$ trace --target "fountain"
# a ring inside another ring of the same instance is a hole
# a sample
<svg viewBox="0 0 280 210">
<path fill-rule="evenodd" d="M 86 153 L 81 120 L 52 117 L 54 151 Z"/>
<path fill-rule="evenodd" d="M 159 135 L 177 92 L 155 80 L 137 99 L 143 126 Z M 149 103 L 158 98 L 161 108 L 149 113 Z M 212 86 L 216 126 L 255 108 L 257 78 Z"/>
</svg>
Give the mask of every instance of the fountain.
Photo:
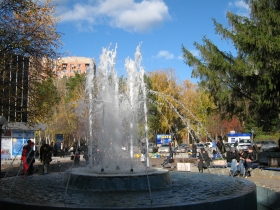
<svg viewBox="0 0 280 210">
<path fill-rule="evenodd" d="M 29 210 L 38 209 L 138 209 L 224 209 L 224 205 L 229 209 L 256 209 L 256 185 L 244 179 L 235 178 L 233 182 L 231 177 L 218 175 L 180 172 L 170 172 L 165 169 L 151 167 L 146 153 L 148 138 L 146 91 L 144 83 L 144 71 L 141 65 L 141 59 L 140 46 L 137 46 L 134 60 L 127 58 L 125 64 L 127 71 L 127 79 L 117 77 L 117 73 L 115 69 L 116 51 L 103 48 L 96 74 L 94 72 L 93 67 L 87 71 L 86 97 L 79 102 L 79 113 L 87 123 L 89 130 L 89 162 L 86 167 L 72 168 L 63 173 L 55 173 L 42 176 L 36 175 L 24 178 L 14 177 L 1 179 L 0 205 L 14 209 L 21 209 L 26 206 Z M 134 153 L 139 153 L 139 147 L 147 159 L 143 163 L 134 157 Z M 83 116 L 84 111 L 89 112 Z"/>
</svg>

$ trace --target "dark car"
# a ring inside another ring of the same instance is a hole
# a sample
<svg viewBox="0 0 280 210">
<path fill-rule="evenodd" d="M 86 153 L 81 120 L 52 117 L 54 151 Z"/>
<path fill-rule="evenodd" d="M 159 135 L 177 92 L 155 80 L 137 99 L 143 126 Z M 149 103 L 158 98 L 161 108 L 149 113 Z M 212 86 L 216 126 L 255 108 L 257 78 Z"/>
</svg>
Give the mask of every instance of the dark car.
<svg viewBox="0 0 280 210">
<path fill-rule="evenodd" d="M 270 148 L 266 150 L 259 153 L 258 154 L 258 163 L 261 165 L 268 165 L 269 161 L 269 158 L 280 158 L 280 148 L 278 147 L 273 147 L 275 148 Z"/>
<path fill-rule="evenodd" d="M 273 148 L 277 147 L 277 145 L 275 141 L 269 140 L 270 141 L 265 141 L 262 145 L 260 149 L 262 150 L 260 151 L 265 151 L 271 148 Z"/>
</svg>

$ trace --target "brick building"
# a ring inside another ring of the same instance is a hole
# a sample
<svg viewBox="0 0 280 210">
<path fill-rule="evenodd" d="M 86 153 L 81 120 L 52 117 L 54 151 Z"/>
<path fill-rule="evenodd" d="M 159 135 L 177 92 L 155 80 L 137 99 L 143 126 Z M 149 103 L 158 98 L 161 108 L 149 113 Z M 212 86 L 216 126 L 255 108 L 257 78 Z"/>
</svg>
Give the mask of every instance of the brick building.
<svg viewBox="0 0 280 210">
<path fill-rule="evenodd" d="M 61 58 L 59 62 L 61 67 L 54 70 L 58 78 L 67 78 L 75 76 L 75 72 L 77 72 L 79 74 L 86 73 L 87 69 L 90 67 L 91 59 L 91 58 L 82 57 L 78 57 L 74 56 L 75 57 L 65 57 Z M 96 65 L 94 60 L 93 63 L 94 67 L 93 68 L 95 72 L 96 70 Z"/>
</svg>

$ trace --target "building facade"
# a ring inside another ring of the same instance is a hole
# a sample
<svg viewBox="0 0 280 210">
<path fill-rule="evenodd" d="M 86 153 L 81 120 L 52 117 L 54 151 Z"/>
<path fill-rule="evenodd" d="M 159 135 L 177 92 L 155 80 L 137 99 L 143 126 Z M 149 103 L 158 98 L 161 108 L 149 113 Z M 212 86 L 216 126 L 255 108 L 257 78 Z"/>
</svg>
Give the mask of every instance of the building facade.
<svg viewBox="0 0 280 210">
<path fill-rule="evenodd" d="M 0 58 L 1 62 L 0 87 L 0 115 L 5 116 L 8 122 L 28 122 L 28 98 L 30 66 L 30 62 L 29 58 L 21 56 L 16 55 L 12 55 L 6 54 L 4 58 Z"/>
<path fill-rule="evenodd" d="M 60 59 L 59 64 L 59 68 L 54 69 L 55 73 L 56 74 L 58 78 L 65 78 L 74 77 L 75 75 L 75 73 L 81 74 L 86 73 L 86 72 L 90 66 L 91 62 L 94 65 L 93 68 L 96 73 L 96 67 L 95 62 L 91 59 L 93 58 L 79 57 L 73 56 L 75 57 L 64 57 Z"/>
</svg>

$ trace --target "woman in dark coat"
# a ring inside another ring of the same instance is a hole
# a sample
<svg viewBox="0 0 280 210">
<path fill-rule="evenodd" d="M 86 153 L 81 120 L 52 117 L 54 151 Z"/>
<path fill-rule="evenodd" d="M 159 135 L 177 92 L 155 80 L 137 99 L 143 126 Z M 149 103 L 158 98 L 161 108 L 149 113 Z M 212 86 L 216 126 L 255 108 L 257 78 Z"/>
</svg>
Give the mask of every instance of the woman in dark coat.
<svg viewBox="0 0 280 210">
<path fill-rule="evenodd" d="M 209 167 L 211 159 L 210 159 L 208 154 L 207 151 L 206 152 L 204 148 L 202 148 L 200 154 L 199 152 L 198 162 L 198 166 L 199 172 L 203 173 L 203 169 L 205 169 Z"/>
<path fill-rule="evenodd" d="M 49 165 L 49 164 L 52 160 L 52 153 L 53 147 L 48 144 L 47 145 L 44 139 L 42 142 L 42 146 L 40 148 L 40 158 L 41 162 L 43 165 L 43 173 L 46 174 L 48 173 Z"/>
</svg>

